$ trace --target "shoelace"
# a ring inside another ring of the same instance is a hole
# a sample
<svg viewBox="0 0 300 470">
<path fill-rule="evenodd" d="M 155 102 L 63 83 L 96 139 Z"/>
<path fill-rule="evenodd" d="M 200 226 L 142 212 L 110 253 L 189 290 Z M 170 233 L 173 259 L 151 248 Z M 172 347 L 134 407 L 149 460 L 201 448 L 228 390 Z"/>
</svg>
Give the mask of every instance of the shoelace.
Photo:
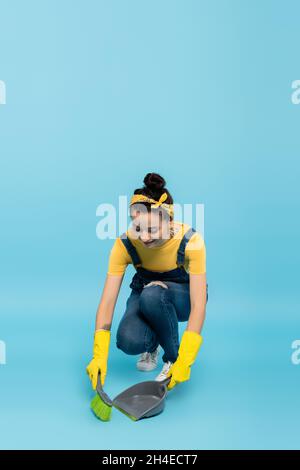
<svg viewBox="0 0 300 470">
<path fill-rule="evenodd" d="M 168 373 L 171 367 L 171 363 L 167 362 L 169 363 L 166 363 L 163 367 L 163 368 L 162 372 L 164 373 Z"/>
<path fill-rule="evenodd" d="M 172 365 L 172 363 L 168 362 L 169 363 L 165 363 L 161 372 L 158 377 L 165 378 L 165 377 L 168 373 Z"/>
<path fill-rule="evenodd" d="M 154 361 L 155 361 L 156 353 L 157 355 L 156 351 L 152 353 L 147 352 L 143 353 L 141 357 L 141 362 L 148 362 L 149 360 Z"/>
</svg>

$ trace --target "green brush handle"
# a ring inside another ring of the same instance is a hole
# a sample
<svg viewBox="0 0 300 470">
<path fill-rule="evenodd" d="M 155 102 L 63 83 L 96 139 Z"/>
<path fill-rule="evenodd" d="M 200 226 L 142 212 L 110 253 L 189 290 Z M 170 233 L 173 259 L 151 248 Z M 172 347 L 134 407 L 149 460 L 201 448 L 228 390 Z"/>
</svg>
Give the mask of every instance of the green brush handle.
<svg viewBox="0 0 300 470">
<path fill-rule="evenodd" d="M 101 398 L 108 406 L 112 406 L 112 401 L 104 391 L 101 382 L 101 375 L 99 370 L 99 372 L 97 382 L 96 390 L 98 394 Z"/>
</svg>

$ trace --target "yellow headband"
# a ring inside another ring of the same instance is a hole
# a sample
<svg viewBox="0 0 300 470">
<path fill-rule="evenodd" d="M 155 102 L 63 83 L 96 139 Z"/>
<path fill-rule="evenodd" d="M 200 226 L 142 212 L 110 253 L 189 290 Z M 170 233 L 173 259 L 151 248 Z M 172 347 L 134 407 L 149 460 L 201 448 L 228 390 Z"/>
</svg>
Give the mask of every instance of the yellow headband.
<svg viewBox="0 0 300 470">
<path fill-rule="evenodd" d="M 141 194 L 137 194 L 133 195 L 130 202 L 130 206 L 136 203 L 141 203 L 146 202 L 150 203 L 152 208 L 156 208 L 160 206 L 167 211 L 167 212 L 172 218 L 174 214 L 173 204 L 168 204 L 164 203 L 168 196 L 166 192 L 164 192 L 161 196 L 158 201 L 155 200 L 147 196 Z"/>
</svg>

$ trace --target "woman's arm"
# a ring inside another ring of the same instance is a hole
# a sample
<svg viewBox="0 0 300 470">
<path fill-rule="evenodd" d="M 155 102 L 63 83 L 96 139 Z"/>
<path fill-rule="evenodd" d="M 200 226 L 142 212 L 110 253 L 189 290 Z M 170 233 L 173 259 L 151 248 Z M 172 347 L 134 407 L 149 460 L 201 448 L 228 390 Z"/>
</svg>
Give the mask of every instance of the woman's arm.
<svg viewBox="0 0 300 470">
<path fill-rule="evenodd" d="M 191 306 L 191 310 L 187 327 L 187 331 L 193 331 L 200 334 L 202 329 L 205 318 L 206 306 L 206 274 L 204 273 L 202 274 L 190 274 L 190 292 Z"/>
<path fill-rule="evenodd" d="M 119 292 L 122 282 L 124 275 L 113 275 L 107 274 L 102 294 L 99 305 L 97 309 L 96 322 L 96 330 L 101 329 L 110 330 L 111 326 L 115 307 Z"/>
<path fill-rule="evenodd" d="M 93 390 L 96 388 L 100 373 L 102 387 L 104 384 L 107 371 L 107 365 L 111 335 L 110 330 L 115 306 L 122 281 L 124 275 L 113 275 L 107 274 L 106 280 L 99 305 L 97 310 L 96 325 L 96 330 L 94 336 L 93 357 L 86 369 L 92 383 Z"/>
<path fill-rule="evenodd" d="M 200 333 L 205 319 L 206 301 L 206 273 L 201 274 L 190 274 L 190 288 L 191 310 L 186 331 L 183 334 L 180 345 L 177 359 L 170 369 L 169 374 L 171 378 L 167 388 L 170 390 L 178 383 L 189 380 L 190 376 L 190 368 L 196 359 L 197 355 L 202 343 L 202 337 Z"/>
</svg>

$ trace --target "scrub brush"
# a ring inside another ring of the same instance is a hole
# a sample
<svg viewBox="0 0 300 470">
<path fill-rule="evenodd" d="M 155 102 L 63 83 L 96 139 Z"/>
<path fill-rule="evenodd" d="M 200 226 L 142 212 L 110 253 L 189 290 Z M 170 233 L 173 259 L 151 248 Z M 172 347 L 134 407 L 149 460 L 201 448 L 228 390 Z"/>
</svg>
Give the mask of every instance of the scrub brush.
<svg viewBox="0 0 300 470">
<path fill-rule="evenodd" d="M 108 396 L 103 390 L 101 382 L 100 374 L 99 372 L 97 383 L 97 385 L 96 389 L 97 393 L 91 402 L 91 408 L 96 417 L 103 421 L 109 421 L 111 417 L 112 406 L 112 402 L 110 398 Z"/>
</svg>

